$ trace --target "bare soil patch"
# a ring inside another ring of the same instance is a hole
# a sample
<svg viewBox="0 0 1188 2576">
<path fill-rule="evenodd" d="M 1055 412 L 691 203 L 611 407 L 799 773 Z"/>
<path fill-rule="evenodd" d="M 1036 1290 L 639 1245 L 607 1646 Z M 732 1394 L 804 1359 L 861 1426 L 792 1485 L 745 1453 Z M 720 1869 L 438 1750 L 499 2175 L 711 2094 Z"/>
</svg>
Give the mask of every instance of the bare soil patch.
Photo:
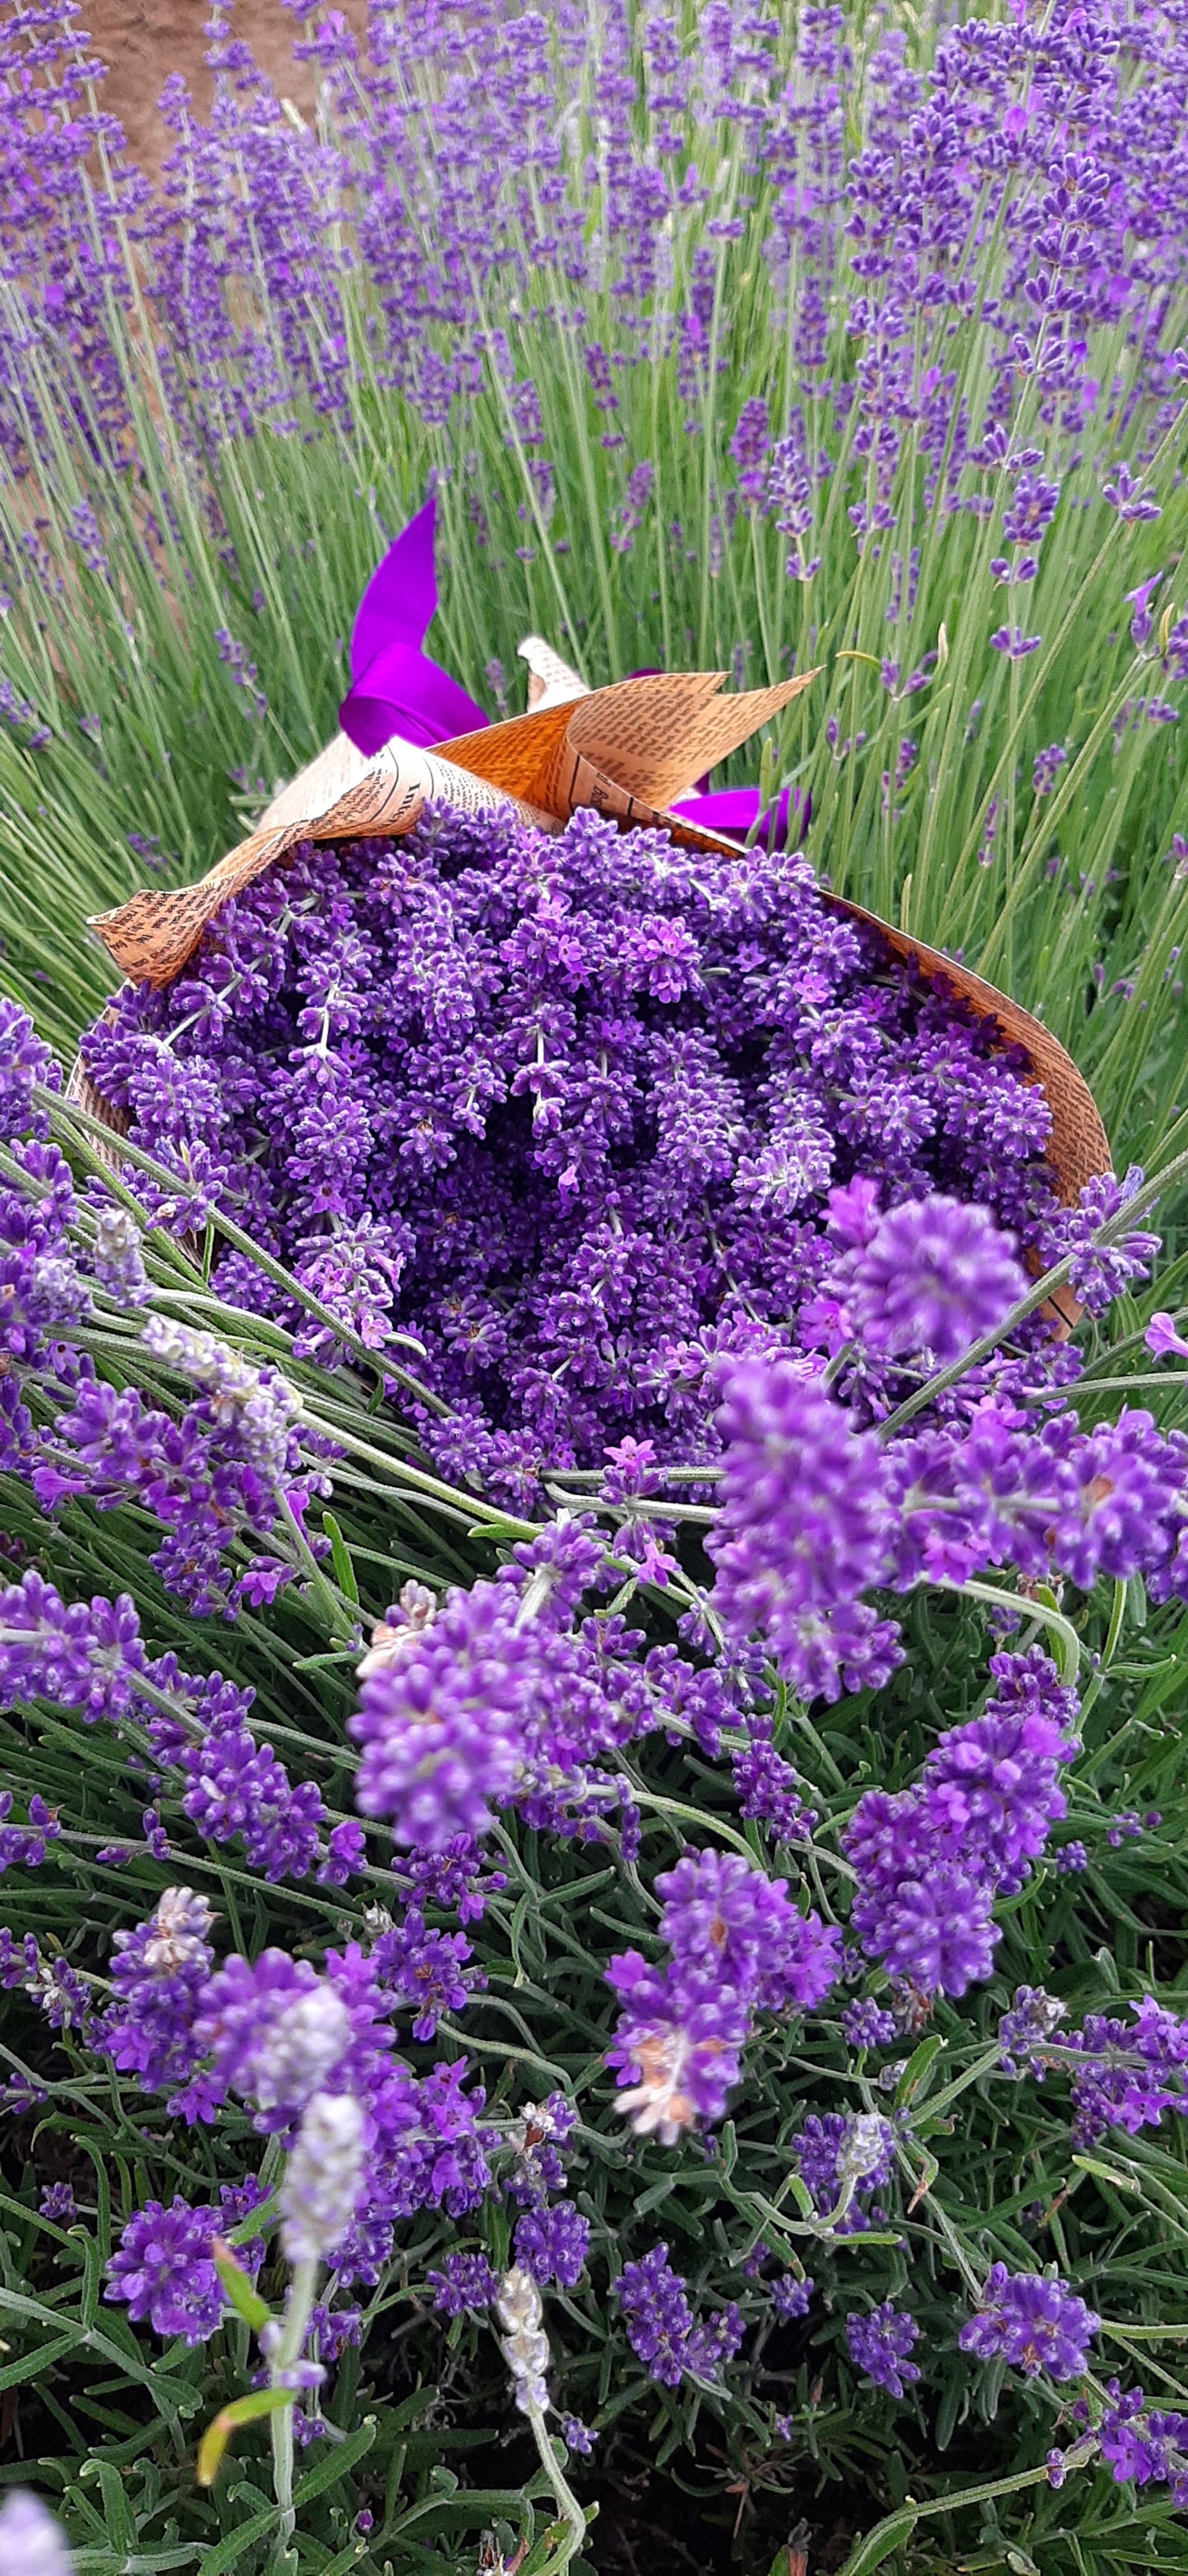
<svg viewBox="0 0 1188 2576">
<path fill-rule="evenodd" d="M 209 113 L 214 79 L 204 59 L 211 40 L 206 33 L 207 0 L 88 0 L 85 21 L 96 52 L 110 67 L 102 92 L 102 104 L 121 120 L 137 158 L 155 178 L 170 141 L 156 104 L 167 77 L 179 71 L 185 76 L 200 116 Z M 292 46 L 302 29 L 279 0 L 238 0 L 231 27 L 235 37 L 247 41 L 280 95 L 291 99 L 305 117 L 313 111 L 313 87 L 308 65 L 294 60 Z M 364 32 L 365 0 L 338 0 L 360 38 Z"/>
</svg>

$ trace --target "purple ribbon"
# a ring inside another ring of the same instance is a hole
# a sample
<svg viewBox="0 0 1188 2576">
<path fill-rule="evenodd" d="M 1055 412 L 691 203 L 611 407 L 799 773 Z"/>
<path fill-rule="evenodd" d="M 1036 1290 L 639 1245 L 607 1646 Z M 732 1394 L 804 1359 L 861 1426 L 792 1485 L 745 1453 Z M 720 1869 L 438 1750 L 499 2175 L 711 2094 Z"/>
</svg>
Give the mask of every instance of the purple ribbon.
<svg viewBox="0 0 1188 2576">
<path fill-rule="evenodd" d="M 420 648 L 438 605 L 434 563 L 435 501 L 431 498 L 390 547 L 367 586 L 357 613 L 351 640 L 352 686 L 340 709 L 340 722 L 350 741 L 367 757 L 374 756 L 393 735 L 423 747 L 488 726 L 489 718 L 452 677 Z"/>
<path fill-rule="evenodd" d="M 710 830 L 744 841 L 760 810 L 760 791 L 756 786 L 716 791 L 680 800 L 670 810 L 676 815 Z M 811 815 L 811 795 L 795 786 L 782 790 L 774 806 L 763 815 L 756 838 L 760 846 L 782 850 L 803 846 Z"/>
</svg>

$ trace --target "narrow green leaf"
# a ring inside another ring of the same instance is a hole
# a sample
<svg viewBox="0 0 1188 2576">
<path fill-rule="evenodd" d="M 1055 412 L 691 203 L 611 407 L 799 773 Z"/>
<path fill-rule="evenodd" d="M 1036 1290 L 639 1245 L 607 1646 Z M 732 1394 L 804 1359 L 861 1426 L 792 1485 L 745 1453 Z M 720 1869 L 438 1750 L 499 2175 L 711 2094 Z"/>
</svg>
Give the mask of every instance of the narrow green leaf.
<svg viewBox="0 0 1188 2576">
<path fill-rule="evenodd" d="M 896 2087 L 894 2101 L 897 2108 L 911 2101 L 920 2091 L 935 2060 L 947 2047 L 947 2041 L 938 2034 L 932 2034 L 921 2041 L 910 2057 Z"/>
<path fill-rule="evenodd" d="M 1071 2161 L 1074 2166 L 1103 2180 L 1120 2190 L 1135 2194 L 1141 2193 L 1142 2185 L 1137 2177 L 1120 2173 L 1102 2161 L 1085 2154 L 1072 2154 Z"/>
<path fill-rule="evenodd" d="M 331 1542 L 332 1563 L 336 1581 L 347 1598 L 357 1605 L 360 1597 L 351 1555 L 340 1526 L 332 1513 L 326 1509 L 323 1514 L 323 1527 Z"/>
<path fill-rule="evenodd" d="M 202 2558 L 202 2576 L 227 2576 L 245 2560 L 255 2543 L 277 2525 L 277 2508 L 273 2506 L 257 2513 L 225 2534 L 213 2550 Z"/>
<path fill-rule="evenodd" d="M 840 2576 L 871 2576 L 871 2572 L 884 2564 L 901 2545 L 911 2537 L 916 2525 L 918 2508 L 906 2506 L 885 2519 L 860 2541 L 844 2564 Z"/>
<path fill-rule="evenodd" d="M 258 2334 L 271 2320 L 272 2312 L 237 2261 L 229 2244 L 220 2237 L 213 2241 L 212 2253 L 219 2279 L 235 2311 Z"/>
<path fill-rule="evenodd" d="M 196 2475 L 199 2486 L 210 2486 L 215 2480 L 232 2432 L 244 2424 L 274 2414 L 294 2404 L 295 2392 L 288 2389 L 267 2389 L 252 2392 L 228 2404 L 212 2421 L 202 2438 L 197 2455 Z"/>
<path fill-rule="evenodd" d="M 294 2500 L 298 2510 L 349 2472 L 374 2444 L 378 2429 L 378 2418 L 369 2415 L 348 2439 L 329 2450 L 296 2486 Z"/>
</svg>

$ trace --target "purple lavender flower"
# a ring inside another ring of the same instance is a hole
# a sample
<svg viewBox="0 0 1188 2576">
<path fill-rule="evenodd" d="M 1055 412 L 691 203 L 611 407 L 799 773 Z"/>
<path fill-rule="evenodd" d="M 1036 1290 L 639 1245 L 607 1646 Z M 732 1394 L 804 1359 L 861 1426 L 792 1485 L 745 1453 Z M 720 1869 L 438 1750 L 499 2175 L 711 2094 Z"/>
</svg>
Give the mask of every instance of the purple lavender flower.
<svg viewBox="0 0 1188 2576">
<path fill-rule="evenodd" d="M 44 1115 L 38 1124 L 31 1099 L 35 1083 L 57 1091 L 61 1086 L 61 1069 L 54 1063 L 50 1048 L 36 1035 L 29 1015 L 9 996 L 0 996 L 0 1133 L 6 1141 L 46 1133 Z"/>
<path fill-rule="evenodd" d="M 840 2025 L 848 2046 L 856 2050 L 888 2045 L 897 2037 L 897 2026 L 894 2014 L 880 2007 L 872 1996 L 854 1999 L 842 2012 Z"/>
<path fill-rule="evenodd" d="M 842 1687 L 878 1686 L 899 1659 L 897 1631 L 858 1601 L 859 1592 L 885 1575 L 887 1565 L 881 1453 L 872 1437 L 851 1431 L 841 1408 L 794 1363 L 749 1361 L 731 1373 L 719 1422 L 726 1446 L 721 1488 L 721 1518 L 709 1544 L 717 1572 L 714 1602 L 730 1635 L 740 1638 L 760 1628 L 793 1684 L 807 1696 L 838 1697 Z"/>
<path fill-rule="evenodd" d="M 1043 2081 L 1048 2061 L 1045 2055 L 1045 2045 L 1058 2030 L 1068 2007 L 1041 1988 L 1023 1986 L 1016 1989 L 1011 2008 L 1001 2015 L 998 2031 L 1003 2071 L 1009 2075 L 1029 2074 L 1037 2081 Z"/>
<path fill-rule="evenodd" d="M 686 1854 L 674 1869 L 656 1877 L 656 1890 L 664 1901 L 660 1928 L 673 1953 L 672 1980 L 675 1988 L 707 1977 L 771 2010 L 802 2010 L 816 2007 L 839 1975 L 840 1930 L 824 1926 L 814 1913 L 803 1918 L 790 1903 L 787 1882 L 770 1879 L 736 1854 L 707 1851 Z"/>
<path fill-rule="evenodd" d="M 1033 2273 L 1012 2274 L 1002 2262 L 992 2266 L 977 2314 L 960 2329 L 960 2348 L 982 2359 L 1002 2358 L 1032 2378 L 1042 2369 L 1057 2381 L 1080 2376 L 1088 2367 L 1088 2344 L 1098 2331 L 1101 2319 L 1059 2278 Z"/>
<path fill-rule="evenodd" d="M 79 2215 L 72 2185 L 67 2181 L 59 2181 L 42 2188 L 39 2197 L 39 2213 L 61 2225 L 68 2225 Z"/>
<path fill-rule="evenodd" d="M 763 1824 L 777 1842 L 792 1843 L 809 1839 L 815 1819 L 814 1812 L 806 1808 L 796 1785 L 797 1775 L 791 1765 L 767 1741 L 759 1740 L 734 1758 L 733 1773 L 740 1814 Z"/>
<path fill-rule="evenodd" d="M 889 2181 L 894 2167 L 895 2133 L 890 2123 L 879 2114 L 808 2114 L 799 2133 L 789 2142 L 802 2178 L 823 2217 L 839 2211 L 839 2233 L 857 2233 L 867 2225 L 862 2199 Z"/>
<path fill-rule="evenodd" d="M 1060 769 L 1067 762 L 1067 753 L 1062 746 L 1053 744 L 1036 753 L 1033 765 L 1032 782 L 1033 793 L 1039 798 L 1051 793 Z"/>
<path fill-rule="evenodd" d="M 223 2294 L 211 2253 L 212 2242 L 221 2225 L 221 2214 L 208 2206 L 192 2206 L 178 2195 L 168 2208 L 152 2199 L 128 2221 L 107 2267 L 107 2300 L 127 2303 L 132 2321 L 149 2320 L 157 2333 L 169 2337 L 179 2336 L 192 2346 L 207 2341 L 218 2325 L 223 2309 Z"/>
<path fill-rule="evenodd" d="M 51 1811 L 37 1792 L 29 1798 L 27 1822 L 23 1826 L 8 1823 L 13 1801 L 11 1793 L 3 1791 L 0 1795 L 0 1873 L 15 1864 L 35 1869 L 45 1861 L 48 1843 L 59 1838 L 61 1828 L 55 1812 Z"/>
<path fill-rule="evenodd" d="M 96 2030 L 96 2044 L 107 2050 L 119 2071 L 135 2073 L 146 2091 L 169 2091 L 178 2099 L 205 2054 L 205 2042 L 196 2036 L 195 2025 L 214 1961 L 208 1936 L 214 1918 L 208 1900 L 183 1886 L 165 1889 L 151 1918 L 132 1932 L 115 1932 L 111 1976 L 114 2001 Z"/>
<path fill-rule="evenodd" d="M 575 2286 L 585 2267 L 591 2225 L 572 2203 L 564 2200 L 526 2212 L 517 2222 L 515 2232 L 515 2262 L 543 2286 L 554 2280 L 561 2289 Z"/>
<path fill-rule="evenodd" d="M 1014 1257 L 1014 1238 L 999 1231 L 987 1209 L 937 1194 L 921 1201 L 908 1201 L 887 1212 L 872 1239 L 856 1257 L 844 1291 L 859 1337 L 873 1350 L 895 1354 L 926 1351 L 941 1365 L 959 1357 L 972 1342 L 997 1328 L 1013 1305 L 1026 1293 L 1027 1280 Z"/>
<path fill-rule="evenodd" d="M 195 2033 L 196 2044 L 211 2057 L 213 2081 L 225 2092 L 232 2089 L 257 2105 L 257 2127 L 285 2128 L 341 2067 L 354 2037 L 350 2008 L 332 1984 L 319 1978 L 310 1964 L 271 1947 L 252 1965 L 233 1955 L 204 1988 Z"/>
<path fill-rule="evenodd" d="M 930 1754 L 920 1786 L 897 1793 L 866 1792 L 842 1838 L 857 1875 L 851 1922 L 867 1952 L 923 1993 L 960 1994 L 990 1973 L 997 1932 L 991 1916 L 995 1893 L 1017 1891 L 1067 1805 L 1057 1778 L 1077 1747 L 1068 1732 L 1077 1704 L 1042 1651 L 1033 1647 L 1026 1655 L 1002 1654 L 990 1660 L 996 1687 L 981 1717 L 946 1732 Z"/>
<path fill-rule="evenodd" d="M 639 2135 L 655 2132 L 670 2145 L 697 2116 L 711 2121 L 722 2114 L 756 2010 L 806 2010 L 818 2004 L 840 1973 L 841 1931 L 791 1907 L 785 1882 L 772 1882 L 738 1855 L 688 1854 L 655 1882 L 664 1903 L 660 1927 L 673 1953 L 668 1967 L 658 1973 L 634 1950 L 613 1959 L 606 1974 L 625 2008 L 606 2062 L 619 2069 L 620 2103 Z"/>
<path fill-rule="evenodd" d="M 146 1665 L 136 1609 L 131 1597 L 123 1594 L 114 1605 L 101 1597 L 66 1606 L 57 1592 L 32 1568 L 19 1583 L 0 1592 L 0 1691 L 6 1704 L 41 1696 L 77 1710 L 89 1721 L 104 1716 L 117 1720 L 130 1712 L 136 1676 Z"/>
<path fill-rule="evenodd" d="M 1066 2044 L 1078 2057 L 1072 2084 L 1075 2140 L 1079 2147 L 1091 2146 L 1113 2125 L 1134 2136 L 1144 2127 L 1157 2126 L 1167 2108 L 1180 2110 L 1188 2101 L 1188 2018 L 1180 2018 L 1147 1997 L 1131 2007 L 1132 2023 L 1113 2016 L 1088 2015 L 1080 2031 L 1068 2032 Z"/>
<path fill-rule="evenodd" d="M 741 2053 L 751 2026 L 751 2002 L 712 1977 L 704 1982 L 687 1977 L 679 1987 L 647 1965 L 638 1952 L 629 1951 L 613 1961 L 607 1975 L 624 2009 L 606 2063 L 618 2070 L 619 2106 L 638 2135 L 656 2134 L 663 2144 L 672 2146 L 697 2118 L 711 2123 L 724 2115 L 730 2090 L 739 2077 Z"/>
<path fill-rule="evenodd" d="M 471 1957 L 471 1945 L 462 1933 L 447 1934 L 427 1928 L 421 1911 L 410 1907 L 400 1924 L 380 1933 L 372 1949 L 371 1960 L 376 1975 L 393 1988 L 403 2004 L 413 2010 L 412 2035 L 423 2042 L 432 2039 L 443 2013 L 464 2011 L 472 1991 L 486 1982 L 479 1970 L 467 1970 L 464 1963 Z"/>
<path fill-rule="evenodd" d="M 1123 2393 L 1116 2378 L 1107 2383 L 1109 2402 L 1098 2427 L 1101 2453 L 1118 2485 L 1130 2481 L 1139 2486 L 1158 2481 L 1170 2485 L 1177 2508 L 1182 2510 L 1188 2493 L 1188 2417 L 1175 2411 L 1149 2408 L 1140 2385 Z"/>
<path fill-rule="evenodd" d="M 1172 1356 L 1188 1359 L 1188 1344 L 1177 1329 L 1174 1317 L 1168 1312 L 1160 1312 L 1153 1315 L 1144 1335 L 1146 1345 L 1156 1357 Z"/>
<path fill-rule="evenodd" d="M 808 2313 L 815 2287 L 813 2279 L 808 2276 L 801 2277 L 789 2272 L 769 2284 L 769 2294 L 772 2306 L 778 2318 L 785 2323 L 797 2321 Z"/>
<path fill-rule="evenodd" d="M 1119 1217 L 1144 1180 L 1141 1168 L 1132 1165 L 1121 1182 L 1112 1173 L 1095 1177 L 1082 1188 L 1077 1208 L 1063 1213 L 1045 1241 L 1044 1259 L 1055 1261 L 1071 1253 L 1070 1282 L 1077 1297 L 1091 1315 L 1102 1315 L 1117 1296 L 1149 1276 L 1151 1261 L 1161 1248 L 1159 1235 L 1138 1227 L 1116 1236 L 1108 1246 L 1094 1245 L 1093 1236 L 1103 1225 Z"/>
<path fill-rule="evenodd" d="M 1043 638 L 1038 635 L 1027 636 L 1021 628 L 1004 624 L 992 633 L 989 640 L 992 648 L 1015 660 L 1024 658 L 1039 648 Z"/>
<path fill-rule="evenodd" d="M 514 1628 L 514 1602 L 500 1586 L 479 1584 L 470 1594 L 453 1593 L 434 1622 L 397 1661 L 365 1675 L 351 1732 L 363 1747 L 356 1794 L 364 1814 L 392 1816 L 397 1840 L 428 1852 L 442 1851 L 456 1835 L 480 1836 L 490 1828 L 493 1802 L 511 1794 L 522 1737 L 522 1674 L 532 1647 Z"/>
<path fill-rule="evenodd" d="M 669 2387 L 677 2387 L 686 2375 L 712 2380 L 739 2347 L 745 2330 L 738 2307 L 732 2303 L 711 2320 L 698 2325 L 688 2299 L 686 2281 L 671 2269 L 667 2246 L 660 2242 L 641 2261 L 625 2263 L 614 2291 L 626 2320 L 628 2340 L 637 2357 L 647 2365 L 649 2377 Z"/>
<path fill-rule="evenodd" d="M 920 2379 L 920 2370 L 909 2357 L 919 2337 L 919 2327 L 914 2318 L 887 2300 L 867 2314 L 848 2312 L 845 2320 L 848 2350 L 852 2363 L 865 2374 L 867 2382 L 899 2399 L 905 2395 L 905 2383 Z"/>
<path fill-rule="evenodd" d="M 437 2312 L 452 2318 L 469 2313 L 480 2313 L 494 2302 L 498 2292 L 498 2277 L 484 2255 L 455 2252 L 444 2256 L 440 2267 L 429 2271 L 427 2278 L 433 2290 L 433 2306 Z"/>
</svg>

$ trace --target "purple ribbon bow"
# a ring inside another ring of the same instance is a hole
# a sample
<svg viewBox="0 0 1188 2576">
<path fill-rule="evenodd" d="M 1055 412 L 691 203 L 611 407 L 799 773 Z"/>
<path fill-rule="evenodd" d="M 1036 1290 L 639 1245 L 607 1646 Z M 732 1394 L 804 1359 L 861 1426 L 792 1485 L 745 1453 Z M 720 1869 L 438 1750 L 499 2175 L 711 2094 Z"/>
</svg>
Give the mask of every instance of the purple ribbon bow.
<svg viewBox="0 0 1188 2576">
<path fill-rule="evenodd" d="M 371 757 L 394 735 L 424 747 L 487 727 L 489 718 L 452 677 L 422 650 L 422 641 L 439 604 L 434 565 L 435 502 L 432 496 L 389 548 L 366 588 L 356 616 L 351 643 L 352 686 L 339 711 L 343 731 L 364 756 Z M 700 794 L 677 803 L 671 811 L 729 837 L 745 838 L 760 808 L 757 787 Z M 757 838 L 764 847 L 800 847 L 808 827 L 811 800 L 797 788 L 785 789 L 762 820 Z"/>
<path fill-rule="evenodd" d="M 435 503 L 432 497 L 391 545 L 366 588 L 357 613 L 351 640 L 352 686 L 339 711 L 342 728 L 356 748 L 370 758 L 394 735 L 423 747 L 488 726 L 489 718 L 458 683 L 420 648 L 438 605 L 434 563 Z"/>
</svg>

